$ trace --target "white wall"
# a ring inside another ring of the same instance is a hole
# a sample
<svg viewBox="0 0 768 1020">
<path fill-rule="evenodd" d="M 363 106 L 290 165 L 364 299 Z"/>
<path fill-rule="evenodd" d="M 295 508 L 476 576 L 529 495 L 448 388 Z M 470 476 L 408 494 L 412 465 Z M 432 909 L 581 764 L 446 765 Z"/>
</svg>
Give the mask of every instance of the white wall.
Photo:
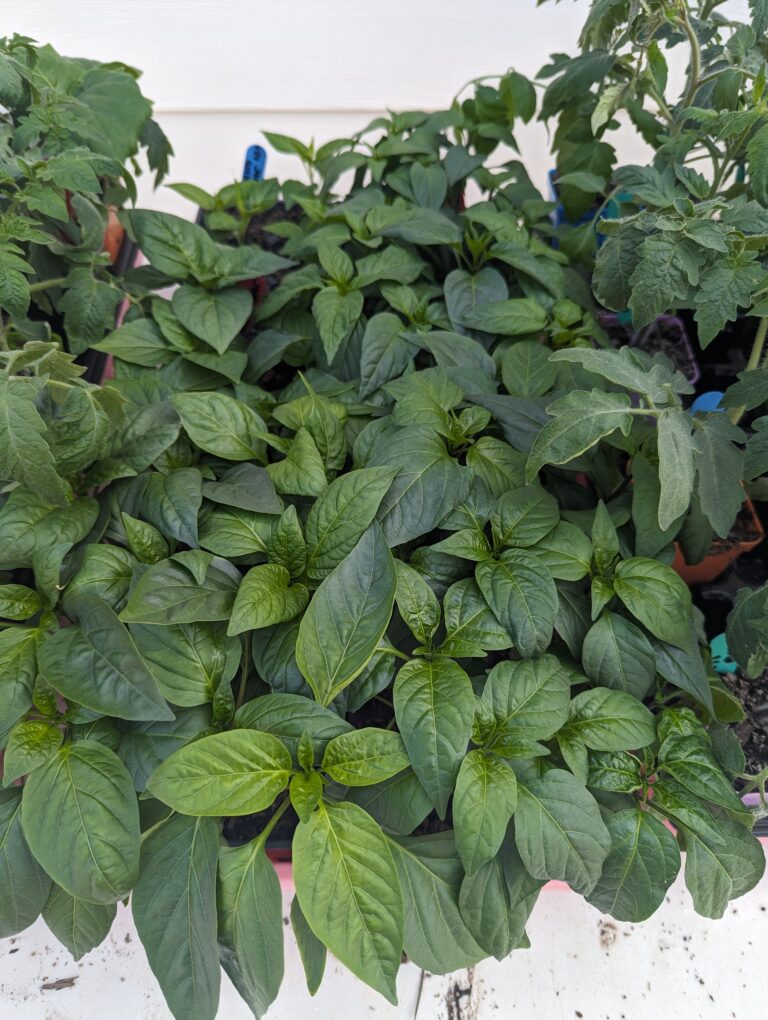
<svg viewBox="0 0 768 1020">
<path fill-rule="evenodd" d="M 385 109 L 444 108 L 464 82 L 479 75 L 502 72 L 511 66 L 534 76 L 552 51 L 573 51 L 587 3 L 548 3 L 538 9 L 532 0 L 291 0 L 41 0 L 1 0 L 0 36 L 19 31 L 70 55 L 121 60 L 143 69 L 142 88 L 155 101 L 157 117 L 176 149 L 170 181 L 190 181 L 214 189 L 240 175 L 246 145 L 263 140 L 260 130 L 273 130 L 321 141 L 356 130 Z M 543 184 L 548 164 L 546 131 L 540 124 L 521 132 L 520 142 Z M 141 202 L 189 215 L 190 206 L 167 188 L 152 196 L 147 180 L 142 186 Z M 270 153 L 268 174 L 301 176 L 300 163 L 290 157 Z"/>
<path fill-rule="evenodd" d="M 144 93 L 155 101 L 157 116 L 177 151 L 169 180 L 188 181 L 213 189 L 240 175 L 246 145 L 260 141 L 263 128 L 323 141 L 359 128 L 385 109 L 444 109 L 464 82 L 479 75 L 504 72 L 510 65 L 533 77 L 553 52 L 575 52 L 577 35 L 588 10 L 588 0 L 549 2 L 538 8 L 532 0 L 229 0 L 0 0 L 0 36 L 18 32 L 51 44 L 67 55 L 124 61 L 142 69 Z M 549 163 L 546 130 L 537 123 L 519 131 L 518 141 L 533 178 L 543 188 Z M 152 196 L 148 180 L 142 184 L 141 203 L 190 215 L 190 205 L 166 189 Z M 272 154 L 267 165 L 269 176 L 300 176 L 300 164 L 290 157 Z M 743 17 L 748 0 L 730 0 L 725 9 Z M 644 150 L 629 138 L 622 154 L 634 160 Z"/>
</svg>

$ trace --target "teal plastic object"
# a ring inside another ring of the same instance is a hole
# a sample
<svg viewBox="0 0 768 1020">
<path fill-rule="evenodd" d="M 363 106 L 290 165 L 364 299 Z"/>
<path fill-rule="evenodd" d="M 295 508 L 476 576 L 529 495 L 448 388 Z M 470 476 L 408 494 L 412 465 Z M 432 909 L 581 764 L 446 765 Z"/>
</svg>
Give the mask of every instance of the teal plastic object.
<svg viewBox="0 0 768 1020">
<path fill-rule="evenodd" d="M 715 637 L 710 641 L 710 648 L 713 666 L 716 672 L 720 675 L 734 672 L 738 669 L 738 665 L 731 657 L 729 650 L 725 633 L 721 633 Z"/>
</svg>

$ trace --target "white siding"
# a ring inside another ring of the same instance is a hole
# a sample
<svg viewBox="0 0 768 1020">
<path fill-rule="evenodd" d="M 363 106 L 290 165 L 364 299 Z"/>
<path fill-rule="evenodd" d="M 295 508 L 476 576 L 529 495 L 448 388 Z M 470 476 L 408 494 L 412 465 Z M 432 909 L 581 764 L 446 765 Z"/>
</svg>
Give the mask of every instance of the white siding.
<svg viewBox="0 0 768 1020">
<path fill-rule="evenodd" d="M 533 77 L 553 51 L 573 51 L 586 8 L 585 3 L 548 3 L 537 10 L 534 0 L 388 0 L 384 3 L 358 0 L 217 0 L 72 0 L 2 0 L 0 34 L 19 32 L 55 46 L 60 52 L 105 60 L 120 59 L 143 70 L 142 88 L 156 103 L 156 115 L 176 149 L 169 181 L 191 181 L 213 190 L 240 175 L 246 145 L 262 140 L 263 128 L 323 141 L 355 131 L 385 109 L 444 108 L 465 82 L 480 75 L 502 72 L 512 65 Z M 518 140 L 536 181 L 543 187 L 549 162 L 547 135 L 542 124 L 523 129 Z M 147 178 L 140 182 L 141 203 L 189 215 L 190 205 L 166 188 L 153 195 Z M 267 171 L 270 176 L 302 176 L 299 161 L 270 152 Z"/>
</svg>

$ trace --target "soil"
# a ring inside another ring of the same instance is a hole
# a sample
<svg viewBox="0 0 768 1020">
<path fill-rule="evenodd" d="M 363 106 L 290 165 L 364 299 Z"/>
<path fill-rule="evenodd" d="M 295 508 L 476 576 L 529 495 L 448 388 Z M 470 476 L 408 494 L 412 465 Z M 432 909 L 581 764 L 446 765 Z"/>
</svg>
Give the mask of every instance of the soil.
<svg viewBox="0 0 768 1020">
<path fill-rule="evenodd" d="M 287 210 L 283 202 L 278 202 L 273 208 L 253 217 L 249 225 L 246 239 L 246 243 L 256 245 L 264 250 L 274 254 L 280 254 L 285 239 L 270 232 L 268 228 L 271 224 L 287 221 L 298 223 L 303 215 L 303 211 L 300 206 L 294 205 L 291 210 Z M 289 270 L 282 270 L 266 277 L 268 290 L 273 290 Z"/>
<path fill-rule="evenodd" d="M 756 541 L 761 537 L 761 533 L 757 526 L 752 511 L 745 503 L 739 512 L 728 536 L 723 539 L 716 537 L 710 548 L 708 555 L 713 556 L 722 554 L 744 543 Z"/>
<path fill-rule="evenodd" d="M 637 334 L 631 344 L 651 355 L 659 353 L 666 355 L 679 371 L 690 381 L 698 377 L 698 366 L 686 336 L 681 322 L 675 318 L 665 316 L 659 318 Z"/>
<path fill-rule="evenodd" d="M 754 681 L 739 674 L 724 674 L 722 680 L 729 689 L 742 703 L 747 714 L 746 719 L 735 725 L 735 731 L 740 742 L 746 758 L 746 772 L 752 774 L 759 772 L 768 765 L 768 668 Z"/>
</svg>

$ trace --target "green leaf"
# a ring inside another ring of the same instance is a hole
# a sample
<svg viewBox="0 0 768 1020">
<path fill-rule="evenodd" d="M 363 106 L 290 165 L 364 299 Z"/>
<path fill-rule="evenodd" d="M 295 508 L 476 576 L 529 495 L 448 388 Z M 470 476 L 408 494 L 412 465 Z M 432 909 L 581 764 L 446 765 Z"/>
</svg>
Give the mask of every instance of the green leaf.
<svg viewBox="0 0 768 1020">
<path fill-rule="evenodd" d="M 201 449 L 227 460 L 243 461 L 264 458 L 264 444 L 261 438 L 267 428 L 259 415 L 244 403 L 222 393 L 210 392 L 206 393 L 180 393 L 172 396 L 172 402 L 190 439 Z"/>
<path fill-rule="evenodd" d="M 212 508 L 204 510 L 200 524 L 199 541 L 202 547 L 219 556 L 231 558 L 245 556 L 251 557 L 255 553 L 266 553 L 274 522 L 274 516 L 233 508 L 228 508 L 218 505 Z"/>
<path fill-rule="evenodd" d="M 593 277 L 593 287 L 596 298 L 606 307 L 614 311 L 622 311 L 629 306 L 632 290 L 632 277 L 641 257 L 643 244 L 646 238 L 646 233 L 630 223 L 625 226 L 620 227 L 616 233 L 608 237 L 605 243 L 598 249 Z M 588 230 L 593 234 L 593 229 L 591 223 Z"/>
<path fill-rule="evenodd" d="M 690 627 L 691 597 L 688 588 L 679 576 L 669 567 L 656 561 L 642 557 L 635 557 L 618 563 L 614 580 L 615 592 L 632 615 L 636 617 L 653 635 L 684 650 L 690 646 Z"/>
<path fill-rule="evenodd" d="M 545 650 L 550 645 L 558 605 L 556 588 L 551 576 L 543 573 L 536 559 L 530 555 L 516 550 L 508 550 L 498 559 L 477 563 L 475 575 L 477 582 L 488 604 L 503 627 L 509 632 L 515 647 L 521 656 L 528 658 Z"/>
<path fill-rule="evenodd" d="M 151 564 L 168 557 L 170 552 L 168 544 L 159 531 L 149 524 L 122 512 L 121 520 L 126 533 L 126 537 L 131 550 L 139 561 Z"/>
<path fill-rule="evenodd" d="M 754 591 L 746 588 L 740 589 L 737 593 L 735 602 L 728 617 L 726 634 L 729 652 L 749 678 L 754 679 L 761 674 L 768 660 L 768 588 L 763 587 Z"/>
<path fill-rule="evenodd" d="M 247 702 L 235 713 L 235 724 L 239 727 L 253 729 L 273 734 L 279 738 L 296 759 L 298 751 L 298 744 L 305 731 L 309 734 L 317 757 L 321 757 L 329 741 L 335 737 L 352 730 L 351 724 L 345 721 L 331 709 L 325 708 L 308 698 L 290 693 L 272 693 Z"/>
<path fill-rule="evenodd" d="M 396 560 L 397 578 L 396 601 L 401 617 L 417 640 L 422 644 L 430 644 L 440 622 L 440 607 L 436 596 L 420 573 L 401 560 Z"/>
<path fill-rule="evenodd" d="M 237 637 L 227 637 L 225 625 L 212 623 L 185 623 L 174 626 L 160 626 L 132 623 L 131 633 L 141 656 L 149 668 L 162 694 L 171 704 L 189 708 L 210 702 L 219 684 L 233 679 L 239 665 L 242 651 Z"/>
<path fill-rule="evenodd" d="M 253 306 L 253 298 L 249 291 L 238 287 L 230 287 L 217 291 L 210 291 L 198 286 L 184 285 L 174 292 L 172 300 L 173 310 L 184 327 L 215 350 L 220 355 L 224 353 L 243 328 L 251 313 Z"/>
<path fill-rule="evenodd" d="M 291 584 L 290 573 L 283 567 L 272 563 L 256 566 L 247 572 L 237 592 L 227 634 L 231 636 L 247 631 L 270 626 L 291 620 L 304 610 L 309 600 L 309 592 L 303 584 Z"/>
<path fill-rule="evenodd" d="M 36 628 L 5 628 L 0 633 L 0 674 L 3 678 L 0 687 L 0 735 L 4 735 L 24 714 L 32 705 L 32 695 L 37 674 L 37 647 L 41 634 Z"/>
<path fill-rule="evenodd" d="M 313 300 L 312 310 L 328 363 L 333 361 L 344 340 L 351 332 L 361 315 L 363 308 L 363 296 L 360 291 L 354 290 L 345 293 L 332 286 L 318 291 Z"/>
<path fill-rule="evenodd" d="M 611 612 L 604 612 L 590 629 L 585 638 L 582 650 L 582 662 L 584 670 L 588 677 L 599 685 L 628 693 L 637 698 L 644 698 L 653 687 L 656 674 L 656 664 L 653 649 L 642 630 L 623 617 Z"/>
<path fill-rule="evenodd" d="M 439 815 L 443 818 L 470 738 L 474 705 L 474 695 L 469 677 L 458 664 L 446 657 L 428 660 L 413 660 L 405 664 L 397 674 L 393 694 L 396 719 L 413 768 Z"/>
<path fill-rule="evenodd" d="M 29 489 L 42 500 L 53 505 L 64 505 L 68 502 L 69 486 L 58 476 L 54 456 L 45 438 L 46 426 L 35 405 L 37 394 L 36 389 L 31 380 L 0 378 L 0 476 L 10 481 L 15 481 Z"/>
<path fill-rule="evenodd" d="M 256 1018 L 261 1018 L 277 996 L 283 978 L 284 966 L 282 900 L 278 876 L 264 849 L 263 841 L 255 840 L 241 847 L 221 847 L 219 852 L 218 889 L 219 942 L 224 948 L 221 957 L 222 965 Z"/>
<path fill-rule="evenodd" d="M 67 277 L 66 290 L 59 302 L 59 309 L 64 312 L 64 326 L 69 343 L 69 351 L 74 354 L 80 354 L 92 344 L 98 343 L 114 325 L 115 311 L 122 298 L 121 292 L 115 285 L 96 279 L 90 268 L 81 267 L 72 269 Z"/>
<path fill-rule="evenodd" d="M 638 922 L 646 920 L 661 906 L 668 890 L 680 870 L 680 854 L 675 837 L 664 825 L 646 811 L 639 808 L 632 808 L 610 815 L 606 822 L 612 845 L 597 883 L 587 897 L 588 901 L 599 910 L 625 922 Z"/>
<path fill-rule="evenodd" d="M 501 846 L 509 821 L 517 804 L 517 784 L 515 774 L 505 762 L 480 750 L 472 750 L 464 758 L 457 778 L 453 802 L 452 813 L 457 849 L 467 875 L 473 874 L 477 869 L 495 856 Z"/>
<path fill-rule="evenodd" d="M 449 455 L 441 438 L 430 429 L 419 426 L 410 426 L 397 432 L 394 438 L 388 436 L 375 445 L 368 462 L 368 466 L 384 466 L 399 470 L 379 506 L 377 517 L 389 546 L 399 545 L 426 534 L 439 524 L 463 497 L 465 482 L 464 474 L 459 466 Z"/>
<path fill-rule="evenodd" d="M 381 501 L 391 485 L 395 470 L 391 468 L 377 467 L 350 471 L 333 480 L 312 505 L 308 515 L 305 529 L 307 548 L 307 575 L 314 579 L 323 579 L 349 554 L 373 521 Z"/>
<path fill-rule="evenodd" d="M 360 364 L 360 398 L 368 398 L 387 382 L 402 375 L 409 364 L 412 354 L 412 348 L 403 335 L 403 324 L 400 318 L 392 313 L 384 312 L 372 316 L 367 322 L 361 343 Z"/>
<path fill-rule="evenodd" d="M 525 944 L 525 926 L 544 882 L 532 877 L 526 870 L 515 847 L 510 826 L 498 855 L 478 869 L 474 875 L 465 877 L 462 883 L 459 900 L 462 917 L 475 938 L 485 951 L 502 960 L 514 949 Z"/>
<path fill-rule="evenodd" d="M 625 751 L 619 752 L 590 752 L 589 757 L 589 765 L 586 783 L 588 787 L 614 793 L 631 793 L 641 788 L 643 784 L 643 779 L 640 773 L 640 760 Z"/>
<path fill-rule="evenodd" d="M 434 209 L 409 207 L 403 208 L 380 206 L 370 212 L 367 217 L 367 222 L 372 234 L 387 237 L 394 237 L 416 245 L 449 245 L 460 244 L 462 240 L 462 232 L 460 227 L 440 211 Z"/>
<path fill-rule="evenodd" d="M 551 531 L 528 550 L 542 562 L 551 576 L 559 580 L 579 581 L 590 572 L 592 557 L 592 546 L 589 539 L 579 527 L 566 521 L 559 521 Z"/>
<path fill-rule="evenodd" d="M 154 473 L 149 475 L 140 506 L 140 513 L 164 535 L 195 548 L 198 543 L 198 514 L 202 501 L 202 475 L 197 468 L 182 468 L 166 474 Z"/>
<path fill-rule="evenodd" d="M 697 490 L 702 511 L 720 538 L 726 538 L 742 505 L 743 495 L 741 480 L 744 475 L 742 451 L 734 444 L 742 441 L 743 433 L 732 425 L 726 415 L 708 415 L 694 432 L 694 454 L 698 478 Z"/>
<path fill-rule="evenodd" d="M 143 793 L 147 782 L 158 766 L 175 751 L 207 729 L 211 723 L 211 711 L 207 707 L 197 706 L 190 709 L 177 709 L 175 719 L 163 722 L 148 722 L 135 724 L 125 729 L 119 737 L 118 752 L 131 775 L 136 790 Z"/>
<path fill-rule="evenodd" d="M 496 547 L 526 547 L 536 544 L 548 535 L 559 521 L 559 511 L 556 499 L 538 484 L 508 491 L 498 501 L 490 520 Z"/>
<path fill-rule="evenodd" d="M 65 697 L 94 711 L 124 719 L 145 720 L 171 719 L 173 715 L 160 692 L 154 678 L 143 661 L 127 629 L 108 605 L 94 596 L 82 595 L 77 600 L 79 626 L 62 629 L 42 643 L 39 650 L 39 668 L 48 683 Z"/>
<path fill-rule="evenodd" d="M 296 895 L 291 902 L 290 917 L 291 925 L 298 947 L 305 973 L 309 994 L 314 996 L 319 988 L 322 980 L 325 968 L 327 953 L 326 947 L 314 933 L 307 922 Z"/>
<path fill-rule="evenodd" d="M 177 815 L 153 830 L 146 838 L 142 847 L 140 876 L 132 897 L 133 917 L 150 966 L 160 985 L 169 1008 L 177 1020 L 215 1020 L 219 1003 L 220 971 L 217 939 L 216 872 L 219 849 L 219 832 L 217 823 L 211 819 Z"/>
<path fill-rule="evenodd" d="M 435 974 L 448 973 L 479 961 L 485 954 L 469 932 L 459 910 L 459 894 L 463 873 L 452 833 L 446 832 L 391 842 L 403 892 L 405 907 L 405 952 L 416 965 Z"/>
<path fill-rule="evenodd" d="M 309 431 L 303 427 L 296 432 L 285 458 L 281 461 L 269 464 L 266 470 L 277 491 L 284 494 L 301 495 L 317 497 L 321 495 L 327 486 L 325 467 L 320 453 Z"/>
<path fill-rule="evenodd" d="M 116 915 L 116 904 L 97 904 L 73 897 L 59 886 L 54 886 L 42 911 L 43 919 L 52 933 L 65 947 L 76 961 L 101 944 L 108 935 Z"/>
<path fill-rule="evenodd" d="M 443 286 L 446 306 L 451 323 L 454 328 L 462 328 L 465 316 L 491 302 L 505 300 L 508 294 L 508 287 L 502 275 L 494 268 L 486 267 L 474 274 L 458 269 L 452 270 L 445 278 Z"/>
<path fill-rule="evenodd" d="M 552 418 L 537 434 L 530 452 L 527 468 L 527 478 L 531 482 L 545 464 L 564 464 L 581 455 L 605 437 L 619 429 L 627 437 L 632 423 L 629 395 L 618 393 L 607 393 L 597 390 L 586 393 L 575 391 L 554 401 L 547 409 Z"/>
<path fill-rule="evenodd" d="M 406 835 L 414 831 L 432 811 L 432 804 L 426 792 L 413 771 L 409 768 L 391 778 L 374 786 L 350 788 L 347 792 L 347 800 L 360 806 L 377 821 L 385 832 L 400 835 Z"/>
<path fill-rule="evenodd" d="M 653 784 L 653 806 L 677 825 L 693 832 L 698 836 L 722 847 L 727 843 L 727 838 L 717 819 L 712 814 L 707 804 L 692 794 L 684 787 L 672 780 L 660 779 Z"/>
<path fill-rule="evenodd" d="M 640 328 L 650 323 L 659 315 L 663 314 L 687 296 L 689 287 L 696 287 L 699 282 L 699 270 L 704 258 L 703 250 L 692 241 L 672 231 L 647 235 L 640 245 L 640 259 L 630 278 L 632 291 L 629 303 L 635 327 Z"/>
<path fill-rule="evenodd" d="M 22 621 L 28 619 L 43 608 L 43 602 L 39 594 L 34 590 L 18 584 L 2 584 L 0 588 L 0 617 L 7 620 Z"/>
<path fill-rule="evenodd" d="M 495 728 L 491 743 L 495 750 L 500 743 L 499 753 L 503 753 L 503 738 L 509 733 L 520 734 L 527 738 L 548 739 L 567 722 L 570 693 L 569 679 L 559 660 L 552 655 L 544 655 L 538 658 L 514 662 L 508 661 L 499 663 L 490 670 L 482 696 L 483 702 L 489 706 L 495 720 Z"/>
<path fill-rule="evenodd" d="M 715 919 L 722 917 L 730 901 L 745 894 L 755 887 L 762 877 L 766 867 L 764 850 L 759 842 L 745 827 L 722 817 L 718 822 L 725 842 L 719 844 L 688 830 L 684 832 L 686 855 L 685 880 L 692 897 L 695 910 L 703 916 Z"/>
<path fill-rule="evenodd" d="M 34 566 L 34 558 L 44 556 L 57 545 L 64 552 L 87 537 L 95 523 L 99 508 L 97 502 L 89 497 L 79 499 L 65 506 L 52 506 L 28 490 L 19 487 L 12 491 L 0 511 L 0 561 L 5 569 L 21 566 Z"/>
<path fill-rule="evenodd" d="M 586 371 L 602 377 L 629 391 L 647 395 L 653 402 L 666 403 L 670 384 L 677 391 L 682 380 L 680 376 L 676 377 L 673 370 L 665 369 L 659 364 L 651 363 L 650 369 L 647 360 L 647 356 L 632 348 L 626 346 L 615 350 L 595 350 L 588 348 L 571 348 L 555 352 L 551 357 L 552 363 L 565 362 L 580 364 Z"/>
<path fill-rule="evenodd" d="M 404 936 L 404 915 L 402 894 L 397 871 L 389 844 L 377 824 L 360 808 L 352 803 L 321 804 L 308 823 L 299 822 L 293 842 L 295 884 L 300 905 L 310 927 L 335 956 L 359 978 L 382 994 L 392 1003 L 396 1002 L 395 978 L 399 968 Z"/>
<path fill-rule="evenodd" d="M 674 521 L 688 510 L 693 491 L 695 475 L 690 415 L 682 409 L 669 409 L 662 411 L 657 422 L 657 439 L 658 445 L 660 490 L 658 522 L 661 529 L 666 530 Z"/>
<path fill-rule="evenodd" d="M 139 865 L 139 813 L 132 782 L 121 760 L 106 747 L 93 740 L 64 745 L 47 764 L 30 775 L 24 787 L 22 810 L 23 831 L 32 852 L 54 881 L 73 896 L 98 903 L 112 903 L 126 896 L 135 884 Z"/>
<path fill-rule="evenodd" d="M 382 782 L 409 767 L 409 760 L 401 735 L 392 731 L 370 727 L 364 727 L 354 731 L 336 736 L 327 744 L 320 767 L 335 781 L 347 786 L 366 786 Z"/>
<path fill-rule="evenodd" d="M 443 604 L 446 632 L 446 637 L 440 648 L 441 654 L 458 656 L 484 658 L 487 651 L 500 651 L 511 647 L 512 639 L 493 614 L 474 579 L 466 578 L 452 585 L 445 594 Z"/>
<path fill-rule="evenodd" d="M 511 298 L 504 300 L 490 301 L 473 309 L 465 311 L 462 318 L 462 324 L 489 333 L 504 336 L 518 336 L 541 331 L 546 327 L 547 317 L 545 309 L 535 300 L 528 298 Z"/>
<path fill-rule="evenodd" d="M 596 750 L 628 750 L 647 746 L 656 740 L 656 729 L 654 716 L 636 697 L 623 691 L 598 687 L 581 692 L 571 701 L 567 726 L 570 735 L 575 736 L 587 746 Z"/>
<path fill-rule="evenodd" d="M 93 345 L 94 349 L 109 354 L 125 362 L 151 368 L 158 368 L 174 360 L 176 353 L 165 338 L 157 325 L 150 319 L 136 319 L 121 326 L 106 336 L 102 341 Z"/>
<path fill-rule="evenodd" d="M 758 262 L 754 261 L 754 253 L 746 252 L 732 257 L 719 258 L 717 262 L 703 272 L 693 298 L 698 338 L 702 348 L 706 348 L 725 327 L 728 322 L 736 320 L 740 309 L 749 308 L 755 301 L 755 293 L 765 281 L 764 271 Z M 768 134 L 763 127 L 756 137 L 763 133 L 764 159 L 768 157 Z"/>
<path fill-rule="evenodd" d="M 518 783 L 518 803 L 515 818 L 515 839 L 525 868 L 534 877 L 540 879 L 559 879 L 567 882 L 574 891 L 587 896 L 598 882 L 603 865 L 611 846 L 610 835 L 601 818 L 597 803 L 580 782 L 567 772 L 555 769 L 536 779 Z"/>
<path fill-rule="evenodd" d="M 21 818 L 22 790 L 17 788 L 0 792 L 0 937 L 4 938 L 18 934 L 35 921 L 46 903 L 51 885 L 50 879 L 35 859 L 28 846 L 22 830 Z"/>
<path fill-rule="evenodd" d="M 730 781 L 721 768 L 707 742 L 703 742 L 700 735 L 681 735 L 672 733 L 662 743 L 658 756 L 659 769 L 666 773 L 695 796 L 741 815 L 748 824 L 752 820 L 749 813 L 734 790 Z"/>
<path fill-rule="evenodd" d="M 269 807 L 277 795 L 286 787 L 292 766 L 290 753 L 276 736 L 252 730 L 237 729 L 204 737 L 176 751 L 160 765 L 148 782 L 147 789 L 157 798 L 181 813 L 199 816 L 239 815 L 253 813 Z"/>
<path fill-rule="evenodd" d="M 306 563 L 306 544 L 295 506 L 291 505 L 286 508 L 278 519 L 274 521 L 267 544 L 267 557 L 270 562 L 279 565 L 287 571 L 292 579 L 305 573 Z"/>
<path fill-rule="evenodd" d="M 3 785 L 7 786 L 45 764 L 57 751 L 62 743 L 63 733 L 59 727 L 47 721 L 27 720 L 19 723 L 11 730 L 5 750 L 3 765 Z"/>
<path fill-rule="evenodd" d="M 241 576 L 223 561 L 214 559 L 208 568 L 202 582 L 198 582 L 182 563 L 169 559 L 148 568 L 140 578 L 120 616 L 124 622 L 168 626 L 168 625 L 229 620 L 235 596 Z"/>
<path fill-rule="evenodd" d="M 230 467 L 220 476 L 218 481 L 205 481 L 203 485 L 203 494 L 206 499 L 229 507 L 267 514 L 279 514 L 282 510 L 282 502 L 275 491 L 274 486 L 265 469 L 250 463 L 244 463 Z"/>
<path fill-rule="evenodd" d="M 504 353 L 501 366 L 502 379 L 507 392 L 515 396 L 526 397 L 538 397 L 548 392 L 555 384 L 557 369 L 550 359 L 550 350 L 535 341 L 521 341 L 511 345 Z"/>
<path fill-rule="evenodd" d="M 312 599 L 300 625 L 296 656 L 299 667 L 320 704 L 327 705 L 360 674 L 372 657 L 390 621 L 396 588 L 396 575 L 394 561 L 378 525 L 374 524 L 365 533 L 350 553 L 322 582 Z"/>
</svg>

